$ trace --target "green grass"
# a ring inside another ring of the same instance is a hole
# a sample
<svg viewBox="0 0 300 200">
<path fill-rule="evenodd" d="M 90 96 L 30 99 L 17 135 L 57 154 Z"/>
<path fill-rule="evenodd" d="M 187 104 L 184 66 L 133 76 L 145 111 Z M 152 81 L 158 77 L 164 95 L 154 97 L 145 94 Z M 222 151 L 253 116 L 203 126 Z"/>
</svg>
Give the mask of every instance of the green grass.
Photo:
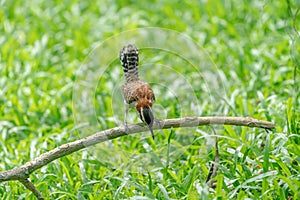
<svg viewBox="0 0 300 200">
<path fill-rule="evenodd" d="M 212 116 L 216 115 L 247 116 L 274 122 L 277 130 L 269 133 L 261 129 L 227 126 L 214 126 L 219 138 L 220 161 L 215 190 L 204 184 L 214 157 L 214 137 L 211 127 L 187 128 L 156 131 L 156 140 L 152 140 L 149 132 L 118 138 L 59 159 L 34 172 L 29 178 L 48 199 L 230 199 L 300 199 L 300 145 L 299 36 L 294 29 L 300 30 L 299 23 L 295 24 L 288 11 L 287 1 L 190 1 L 185 3 L 181 1 L 159 1 L 155 2 L 133 1 L 44 1 L 40 0 L 26 1 L 4 1 L 0 3 L 0 171 L 12 169 L 62 144 L 76 140 L 95 131 L 122 125 L 123 110 L 119 87 L 123 78 L 122 69 L 117 58 L 120 44 L 112 44 L 109 48 L 101 46 L 125 31 L 148 27 L 159 27 L 174 30 L 187 35 L 199 45 L 198 51 L 210 55 L 202 58 L 196 66 L 177 52 L 169 52 L 158 49 L 141 49 L 141 75 L 153 86 L 157 99 L 154 109 L 159 118 L 173 118 L 187 115 Z M 34 199 L 34 195 L 17 182 L 0 183 L 0 199 Z M 92 62 L 95 73 L 87 77 L 94 87 L 78 90 L 74 89 L 83 76 L 78 70 Z M 173 44 L 182 52 L 195 57 L 196 51 L 178 44 L 181 40 L 171 37 L 166 40 L 169 46 Z M 92 104 L 80 104 L 82 92 L 87 92 Z M 93 122 L 92 126 L 83 125 L 77 115 Z M 294 14 L 300 5 L 291 0 L 291 9 Z M 131 122 L 139 122 L 132 111 L 130 118 Z M 193 104 L 199 104 L 198 110 L 193 112 Z M 94 107 L 92 114 L 78 111 L 86 111 Z M 102 69 L 104 60 L 108 65 Z M 147 43 L 158 38 L 149 38 Z"/>
</svg>

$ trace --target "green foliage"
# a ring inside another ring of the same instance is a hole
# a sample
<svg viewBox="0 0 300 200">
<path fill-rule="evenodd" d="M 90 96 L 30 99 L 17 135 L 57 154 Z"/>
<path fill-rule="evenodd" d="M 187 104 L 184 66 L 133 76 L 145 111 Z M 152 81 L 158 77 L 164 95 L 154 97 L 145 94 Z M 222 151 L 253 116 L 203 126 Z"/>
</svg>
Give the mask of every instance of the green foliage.
<svg viewBox="0 0 300 200">
<path fill-rule="evenodd" d="M 0 159 L 0 171 L 12 169 L 62 144 L 76 140 L 82 136 L 77 131 L 81 125 L 76 124 L 73 117 L 72 93 L 76 80 L 77 70 L 85 63 L 90 53 L 101 42 L 124 31 L 136 28 L 156 26 L 175 30 L 187 34 L 203 47 L 217 67 L 211 69 L 200 66 L 199 71 L 204 75 L 211 75 L 216 81 L 210 82 L 197 75 L 188 62 L 165 52 L 161 53 L 150 49 L 143 50 L 140 57 L 156 65 L 150 73 L 151 66 L 145 66 L 144 78 L 150 82 L 153 77 L 163 76 L 160 81 L 169 81 L 164 84 L 179 84 L 161 69 L 161 65 L 168 63 L 192 85 L 199 102 L 201 115 L 210 115 L 249 116 L 274 122 L 277 130 L 272 132 L 244 127 L 220 126 L 214 127 L 219 135 L 220 164 L 218 174 L 215 178 L 216 188 L 209 188 L 205 183 L 209 168 L 214 156 L 214 139 L 211 128 L 207 127 L 174 129 L 161 131 L 156 131 L 156 140 L 152 140 L 149 133 L 131 135 L 103 143 L 57 160 L 51 163 L 32 174 L 30 178 L 39 190 L 49 199 L 227 199 L 300 199 L 300 140 L 299 55 L 299 36 L 295 31 L 294 22 L 288 11 L 287 3 L 283 1 L 165 1 L 89 1 L 68 0 L 63 2 L 42 0 L 20 1 L 0 1 Z M 100 129 L 110 128 L 122 124 L 123 114 L 121 100 L 116 100 L 119 82 L 122 78 L 122 70 L 118 61 L 114 60 L 98 81 L 94 96 L 97 116 Z M 183 108 L 177 103 L 185 101 L 180 95 L 175 98 L 168 94 L 168 88 L 161 88 L 154 86 L 157 97 L 156 104 L 162 106 L 167 113 L 168 118 L 180 117 Z M 33 195 L 17 182 L 0 183 L 0 199 L 35 199 Z M 222 95 L 215 92 L 212 85 L 220 83 L 217 88 L 222 88 Z M 291 9 L 294 14 L 299 5 L 291 1 Z M 179 85 L 176 90 L 184 95 Z M 131 121 L 137 120 L 132 112 Z M 116 92 L 116 96 L 112 96 L 112 90 Z"/>
</svg>

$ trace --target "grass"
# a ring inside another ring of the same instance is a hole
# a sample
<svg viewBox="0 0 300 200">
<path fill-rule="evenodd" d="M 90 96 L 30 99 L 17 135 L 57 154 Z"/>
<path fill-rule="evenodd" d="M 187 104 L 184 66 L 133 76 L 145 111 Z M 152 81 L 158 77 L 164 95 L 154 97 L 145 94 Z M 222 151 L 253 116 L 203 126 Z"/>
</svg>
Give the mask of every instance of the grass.
<svg viewBox="0 0 300 200">
<path fill-rule="evenodd" d="M 124 31 L 147 27 L 159 27 L 173 30 L 190 36 L 199 46 L 198 51 L 210 57 L 202 57 L 201 63 L 195 66 L 181 56 L 185 51 L 187 55 L 196 55 L 196 50 L 178 44 L 181 40 L 172 37 L 168 38 L 168 46 L 174 45 L 181 54 L 154 49 L 141 49 L 141 76 L 152 84 L 157 97 L 155 108 L 156 115 L 161 118 L 172 118 L 188 115 L 212 116 L 216 115 L 249 116 L 274 122 L 277 130 L 272 132 L 244 127 L 220 126 L 214 127 L 219 137 L 220 160 L 215 189 L 210 188 L 204 183 L 214 156 L 214 138 L 210 127 L 156 131 L 156 140 L 152 140 L 149 133 L 131 135 L 103 143 L 54 161 L 32 174 L 30 178 L 40 191 L 49 199 L 247 199 L 300 199 L 300 172 L 299 60 L 299 36 L 295 29 L 300 30 L 299 26 L 288 12 L 288 3 L 283 1 L 188 1 L 158 1 L 154 3 L 139 1 L 88 1 L 68 0 L 63 2 L 38 0 L 28 1 L 0 1 L 0 134 L 0 171 L 7 170 L 18 166 L 64 143 L 70 142 L 99 130 L 121 125 L 123 118 L 122 102 L 119 90 L 120 80 L 123 80 L 123 73 L 117 57 L 119 49 L 112 45 L 108 48 L 101 46 Z M 0 199 L 35 199 L 32 194 L 17 182 L 0 183 Z M 97 73 L 88 76 L 87 83 L 92 83 L 95 88 L 84 87 L 80 90 L 73 89 L 81 78 L 79 68 L 94 62 L 99 65 L 93 66 Z M 93 104 L 83 104 L 80 95 L 86 91 Z M 300 5 L 296 2 L 290 2 L 291 10 L 294 14 Z M 76 116 L 94 123 L 86 127 Z M 108 64 L 105 69 L 95 67 L 102 66 L 101 55 Z M 130 122 L 138 122 L 133 111 L 130 117 Z M 93 115 L 79 111 L 89 111 L 94 108 Z M 198 111 L 193 110 L 198 103 Z"/>
</svg>

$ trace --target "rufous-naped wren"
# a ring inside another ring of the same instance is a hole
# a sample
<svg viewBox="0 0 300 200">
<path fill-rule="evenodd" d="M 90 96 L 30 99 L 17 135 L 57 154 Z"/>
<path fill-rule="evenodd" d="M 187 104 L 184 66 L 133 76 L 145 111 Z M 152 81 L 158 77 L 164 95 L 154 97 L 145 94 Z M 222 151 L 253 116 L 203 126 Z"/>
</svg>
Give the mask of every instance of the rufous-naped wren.
<svg viewBox="0 0 300 200">
<path fill-rule="evenodd" d="M 154 140 L 154 136 L 152 128 L 154 121 L 154 115 L 152 110 L 152 106 L 155 100 L 155 96 L 149 84 L 139 79 L 138 74 L 138 63 L 139 59 L 138 54 L 138 49 L 133 45 L 128 45 L 123 47 L 123 48 L 120 52 L 120 61 L 123 67 L 124 73 L 125 73 L 126 83 L 120 87 L 123 95 L 125 104 L 125 113 L 124 120 L 125 128 L 128 129 L 127 125 L 127 121 L 128 109 L 134 106 L 141 120 L 148 125 L 153 138 Z"/>
</svg>

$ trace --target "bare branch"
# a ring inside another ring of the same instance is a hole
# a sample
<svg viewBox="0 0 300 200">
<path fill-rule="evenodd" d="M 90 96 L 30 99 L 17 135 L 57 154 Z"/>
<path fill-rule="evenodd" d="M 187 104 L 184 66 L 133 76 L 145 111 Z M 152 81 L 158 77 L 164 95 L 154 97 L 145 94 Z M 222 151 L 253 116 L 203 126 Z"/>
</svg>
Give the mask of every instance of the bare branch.
<svg viewBox="0 0 300 200">
<path fill-rule="evenodd" d="M 44 198 L 42 194 L 40 193 L 29 179 L 20 179 L 19 181 L 28 189 L 33 192 L 34 195 L 40 200 L 44 200 Z"/>
<path fill-rule="evenodd" d="M 19 180 L 39 198 L 40 194 L 29 180 L 29 175 L 33 172 L 40 168 L 57 159 L 90 146 L 125 135 L 130 134 L 141 132 L 148 131 L 148 127 L 141 123 L 138 124 L 128 125 L 128 131 L 126 134 L 124 126 L 117 127 L 98 132 L 92 135 L 85 138 L 74 141 L 60 146 L 54 149 L 39 156 L 33 160 L 28 162 L 21 166 L 7 171 L 0 172 L 0 182 L 12 180 Z M 253 118 L 245 117 L 247 118 L 241 117 L 187 117 L 181 118 L 162 120 L 158 125 L 158 123 L 154 125 L 153 130 L 160 129 L 164 129 L 180 127 L 191 127 L 207 125 L 231 125 L 242 126 L 255 127 L 269 129 L 274 129 L 275 127 L 273 123 L 265 121 L 258 120 Z"/>
</svg>

